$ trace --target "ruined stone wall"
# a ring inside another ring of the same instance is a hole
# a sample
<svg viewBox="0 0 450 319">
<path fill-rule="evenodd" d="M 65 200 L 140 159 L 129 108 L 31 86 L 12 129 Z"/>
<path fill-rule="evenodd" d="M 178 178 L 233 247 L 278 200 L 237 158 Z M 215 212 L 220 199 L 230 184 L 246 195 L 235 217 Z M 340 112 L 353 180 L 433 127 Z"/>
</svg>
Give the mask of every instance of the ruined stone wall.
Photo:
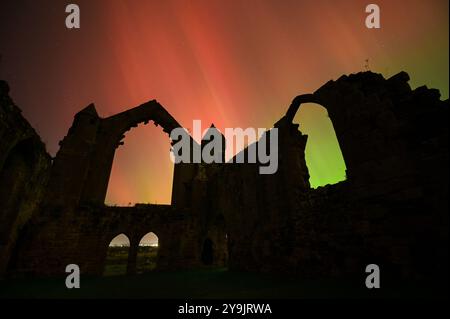
<svg viewBox="0 0 450 319">
<path fill-rule="evenodd" d="M 135 273 L 137 248 L 142 237 L 149 232 L 154 232 L 159 238 L 158 260 L 157 265 L 159 269 L 174 269 L 192 266 L 189 259 L 190 252 L 184 246 L 188 237 L 189 217 L 186 211 L 175 210 L 169 205 L 137 205 L 133 207 L 85 207 L 70 211 L 65 211 L 63 215 L 59 214 L 29 224 L 25 239 L 20 248 L 22 252 L 21 257 L 18 261 L 16 267 L 19 273 L 24 274 L 54 275 L 64 273 L 66 265 L 73 263 L 79 265 L 83 274 L 99 275 L 103 273 L 107 249 L 112 239 L 123 232 L 130 240 L 129 262 L 128 269 L 129 273 Z"/>
<path fill-rule="evenodd" d="M 213 183 L 215 192 L 215 200 L 214 211 L 224 218 L 228 239 L 228 248 L 229 267 L 236 270 L 259 271 L 273 271 L 277 267 L 284 267 L 289 270 L 289 265 L 286 260 L 297 245 L 295 223 L 298 213 L 294 208 L 301 199 L 305 198 L 309 189 L 308 175 L 304 156 L 304 149 L 306 145 L 306 137 L 298 131 L 298 126 L 289 126 L 283 125 L 279 131 L 279 166 L 277 172 L 272 175 L 259 175 L 259 163 L 251 164 L 226 164 L 216 176 Z"/>
<path fill-rule="evenodd" d="M 180 126 L 158 102 L 153 100 L 137 107 L 107 118 L 100 118 L 93 103 L 75 115 L 73 123 L 68 133 L 60 143 L 60 149 L 55 158 L 47 198 L 50 205 L 76 206 L 80 204 L 87 205 L 102 205 L 105 199 L 115 151 L 123 143 L 124 133 L 142 123 L 146 124 L 153 120 L 155 125 L 161 125 L 162 130 L 167 133 Z M 191 167 L 183 167 L 185 171 Z M 182 173 L 176 176 L 184 177 Z"/>
<path fill-rule="evenodd" d="M 8 232 L 15 248 L 9 263 L 13 273 L 47 275 L 63 274 L 66 264 L 75 263 L 80 265 L 82 273 L 97 275 L 102 273 L 108 244 L 118 234 L 125 233 L 131 241 L 128 269 L 131 274 L 135 271 L 137 246 L 142 236 L 151 231 L 160 238 L 158 269 L 175 269 L 229 265 L 231 269 L 252 271 L 287 272 L 310 276 L 344 276 L 363 274 L 366 264 L 377 263 L 390 275 L 411 278 L 427 278 L 448 268 L 448 101 L 440 101 L 438 91 L 424 87 L 411 90 L 406 72 L 387 79 L 369 71 L 332 80 L 313 93 L 296 97 L 286 113 L 275 125 L 279 132 L 278 171 L 272 175 L 259 175 L 259 164 L 175 164 L 172 205 L 137 205 L 133 207 L 108 207 L 103 204 L 115 149 L 121 142 L 124 132 L 142 122 L 153 121 L 167 132 L 179 125 L 155 100 L 106 119 L 100 118 L 92 104 L 78 113 L 49 171 L 50 160 L 37 136 L 7 96 L 7 87 L 1 82 L 0 170 L 10 161 L 15 168 L 14 178 L 7 178 L 12 169 L 3 170 L 0 182 L 11 181 L 11 186 L 0 190 L 1 197 L 13 198 L 3 190 L 24 187 L 22 181 L 31 176 L 24 190 L 14 192 L 27 194 L 16 215 L 21 226 L 28 220 L 18 236 Z M 304 154 L 307 138 L 292 121 L 301 104 L 307 102 L 319 103 L 327 109 L 338 139 L 347 168 L 347 181 L 311 190 Z M 260 147 L 269 132 L 259 142 L 248 147 Z"/>
<path fill-rule="evenodd" d="M 448 129 L 444 119 L 448 119 L 448 102 L 439 101 L 439 92 L 422 87 L 412 91 L 407 83 L 408 77 L 404 72 L 386 80 L 380 75 L 367 72 L 329 82 L 312 95 L 302 97 L 303 102 L 316 102 L 326 107 L 335 128 L 347 167 L 347 180 L 338 184 L 311 190 L 307 182 L 308 175 L 304 160 L 305 139 L 291 122 L 299 106 L 276 124 L 280 132 L 279 171 L 271 176 L 258 175 L 257 165 L 228 165 L 217 177 L 217 208 L 225 218 L 229 239 L 230 268 L 257 271 L 293 272 L 310 276 L 340 276 L 363 273 L 366 264 L 375 263 L 386 269 L 388 275 L 419 278 L 424 278 L 443 273 L 448 264 Z"/>
<path fill-rule="evenodd" d="M 128 235 L 131 243 L 128 269 L 131 274 L 135 271 L 137 250 L 140 239 L 148 232 L 154 231 L 160 239 L 157 269 L 170 269 L 191 268 L 201 265 L 201 253 L 203 240 L 207 234 L 199 221 L 204 211 L 202 187 L 193 181 L 198 169 L 197 164 L 175 164 L 173 197 L 174 205 L 138 205 L 134 207 L 106 207 L 104 201 L 113 159 L 116 148 L 123 143 L 124 133 L 142 122 L 146 124 L 150 121 L 162 126 L 162 130 L 167 133 L 179 125 L 163 107 L 153 100 L 140 106 L 105 119 L 99 117 L 93 104 L 76 114 L 72 125 L 67 134 L 60 143 L 60 149 L 54 159 L 44 197 L 38 211 L 22 232 L 21 239 L 17 246 L 19 253 L 12 263 L 12 274 L 23 274 L 53 275 L 64 273 L 66 264 L 74 263 L 79 265 L 83 273 L 97 275 L 102 273 L 108 245 L 112 238 L 122 232 Z M 218 236 L 219 231 L 214 231 L 214 236 Z"/>
<path fill-rule="evenodd" d="M 392 192 L 388 189 L 381 189 L 376 190 L 369 188 L 358 193 L 353 191 L 348 182 L 342 182 L 335 185 L 320 188 L 311 192 L 306 200 L 302 202 L 296 222 L 297 245 L 292 255 L 293 269 L 303 274 L 321 276 L 325 274 L 335 276 L 352 276 L 363 273 L 365 266 L 372 263 L 380 265 L 385 277 L 422 279 L 445 275 L 445 270 L 448 265 L 448 237 L 442 233 L 447 213 L 442 208 L 436 209 L 429 206 L 430 201 L 419 189 L 417 185 L 410 185 L 397 192 Z"/>
<path fill-rule="evenodd" d="M 23 227 L 35 213 L 42 198 L 48 180 L 51 158 L 47 153 L 44 145 L 35 131 L 22 115 L 20 110 L 9 96 L 9 88 L 6 82 L 0 80 L 0 278 L 4 276 L 10 262 L 11 257 L 15 252 L 16 241 Z"/>
</svg>

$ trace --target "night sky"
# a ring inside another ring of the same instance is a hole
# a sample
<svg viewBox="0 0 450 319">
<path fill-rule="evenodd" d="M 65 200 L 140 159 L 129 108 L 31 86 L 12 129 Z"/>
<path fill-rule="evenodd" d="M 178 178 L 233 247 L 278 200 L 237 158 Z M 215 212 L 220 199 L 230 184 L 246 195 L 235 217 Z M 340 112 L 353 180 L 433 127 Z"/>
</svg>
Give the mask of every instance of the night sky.
<svg viewBox="0 0 450 319">
<path fill-rule="evenodd" d="M 201 119 L 205 128 L 213 122 L 221 131 L 226 127 L 271 127 L 284 113 L 294 96 L 314 91 L 329 80 L 365 69 L 365 60 L 369 59 L 369 69 L 388 77 L 405 69 L 410 75 L 412 88 L 423 85 L 440 89 L 443 99 L 447 99 L 449 82 L 448 0 L 423 1 L 298 0 L 118 1 L 0 0 L 0 78 L 9 82 L 13 99 L 42 138 L 51 154 L 56 154 L 59 140 L 64 137 L 72 122 L 74 114 L 93 101 L 100 116 L 106 117 L 156 98 L 185 128 L 191 128 L 193 119 Z M 150 124 L 131 131 L 127 134 L 124 146 L 117 150 L 106 203 L 128 204 L 136 202 L 169 203 L 173 170 L 169 157 L 169 139 L 161 130 Z M 302 132 L 309 135 L 306 155 L 313 187 L 344 179 L 345 167 L 326 111 L 317 106 L 304 106 L 296 117 Z M 381 7 L 381 29 L 366 29 L 365 24 L 365 6 L 373 1 Z M 65 6 L 70 3 L 79 4 L 81 11 L 81 29 L 65 29 Z"/>
</svg>

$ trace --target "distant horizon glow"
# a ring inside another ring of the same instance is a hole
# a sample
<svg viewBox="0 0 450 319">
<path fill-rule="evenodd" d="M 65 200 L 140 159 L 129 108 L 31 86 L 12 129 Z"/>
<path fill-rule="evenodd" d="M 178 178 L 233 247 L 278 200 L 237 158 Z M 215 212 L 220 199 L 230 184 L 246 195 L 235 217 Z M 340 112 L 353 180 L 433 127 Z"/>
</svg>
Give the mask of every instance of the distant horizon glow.
<svg viewBox="0 0 450 319">
<path fill-rule="evenodd" d="M 139 246 L 142 247 L 158 247 L 159 243 L 158 237 L 152 232 L 150 232 L 145 235 L 144 235 L 140 241 Z M 121 233 L 113 238 L 109 244 L 109 247 L 130 247 L 130 241 L 128 237 L 128 236 L 123 233 Z"/>
</svg>

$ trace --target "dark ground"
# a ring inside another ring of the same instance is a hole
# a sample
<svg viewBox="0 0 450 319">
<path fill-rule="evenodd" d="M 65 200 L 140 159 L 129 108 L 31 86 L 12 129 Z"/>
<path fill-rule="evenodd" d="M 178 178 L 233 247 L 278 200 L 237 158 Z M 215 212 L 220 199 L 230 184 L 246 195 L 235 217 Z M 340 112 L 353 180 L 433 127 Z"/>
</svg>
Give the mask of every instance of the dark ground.
<svg viewBox="0 0 450 319">
<path fill-rule="evenodd" d="M 290 277 L 228 271 L 224 269 L 204 269 L 198 270 L 167 272 L 150 272 L 133 276 L 81 277 L 81 289 L 66 289 L 65 284 L 65 278 L 30 279 L 10 280 L 0 281 L 0 298 L 210 298 L 219 299 L 268 298 L 273 299 L 284 298 L 288 299 L 297 298 L 418 298 L 448 297 L 447 283 L 441 287 L 410 284 L 399 284 L 391 285 L 381 280 L 381 288 L 376 290 L 365 288 L 364 281 L 358 283 L 346 281 L 320 280 L 314 281 Z"/>
</svg>

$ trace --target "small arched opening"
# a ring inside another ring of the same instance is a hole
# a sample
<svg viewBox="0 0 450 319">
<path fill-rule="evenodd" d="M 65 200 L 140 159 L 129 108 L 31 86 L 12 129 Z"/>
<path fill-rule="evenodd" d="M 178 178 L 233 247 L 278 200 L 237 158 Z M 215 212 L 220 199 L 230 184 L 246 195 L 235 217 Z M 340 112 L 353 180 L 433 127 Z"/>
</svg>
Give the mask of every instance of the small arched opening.
<svg viewBox="0 0 450 319">
<path fill-rule="evenodd" d="M 136 268 L 137 273 L 140 274 L 152 271 L 157 267 L 158 250 L 159 244 L 159 238 L 154 232 L 150 232 L 144 235 L 139 243 L 137 255 Z"/>
<path fill-rule="evenodd" d="M 122 233 L 113 238 L 109 244 L 107 251 L 104 270 L 103 276 L 108 276 L 125 275 L 127 272 L 128 256 L 130 248 L 130 240 L 126 235 Z"/>
</svg>

